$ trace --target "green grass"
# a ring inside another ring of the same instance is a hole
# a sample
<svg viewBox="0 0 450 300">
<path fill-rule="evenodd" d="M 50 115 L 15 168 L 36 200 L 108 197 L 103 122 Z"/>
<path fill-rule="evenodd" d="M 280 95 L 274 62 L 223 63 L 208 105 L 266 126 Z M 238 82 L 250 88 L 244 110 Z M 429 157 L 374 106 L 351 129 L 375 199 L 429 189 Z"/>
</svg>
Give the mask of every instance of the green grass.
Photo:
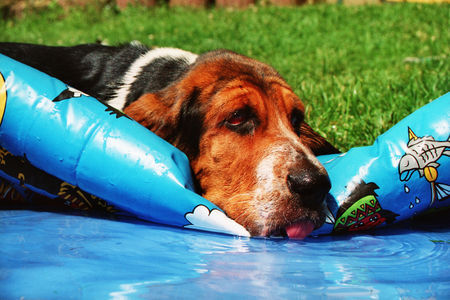
<svg viewBox="0 0 450 300">
<path fill-rule="evenodd" d="M 307 105 L 307 118 L 310 124 L 343 150 L 352 147 L 371 144 L 375 138 L 411 112 L 448 91 L 450 86 L 449 76 L 450 54 L 449 5 L 386 4 L 374 6 L 319 5 L 294 8 L 254 7 L 244 10 L 211 9 L 205 10 L 160 7 L 156 8 L 129 8 L 121 12 L 112 7 L 101 9 L 81 9 L 64 11 L 56 7 L 18 19 L 0 20 L 0 40 L 40 43 L 56 45 L 70 45 L 100 40 L 109 44 L 115 44 L 138 40 L 149 45 L 178 47 L 196 52 L 201 52 L 218 48 L 228 48 L 271 64 L 278 70 Z"/>
</svg>

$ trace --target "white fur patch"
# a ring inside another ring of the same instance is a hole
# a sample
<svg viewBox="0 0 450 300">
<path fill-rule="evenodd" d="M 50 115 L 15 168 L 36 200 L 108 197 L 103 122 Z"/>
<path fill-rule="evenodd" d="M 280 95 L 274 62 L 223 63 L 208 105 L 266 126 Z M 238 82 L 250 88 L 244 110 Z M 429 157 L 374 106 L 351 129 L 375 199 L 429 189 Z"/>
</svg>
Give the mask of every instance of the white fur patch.
<svg viewBox="0 0 450 300">
<path fill-rule="evenodd" d="M 177 59 L 181 59 L 185 60 L 189 64 L 193 64 L 197 58 L 197 55 L 190 52 L 179 49 L 173 48 L 156 48 L 149 51 L 142 55 L 132 63 L 128 70 L 122 79 L 122 86 L 118 90 L 115 97 L 107 102 L 108 104 L 117 109 L 122 110 L 126 104 L 126 100 L 127 96 L 130 92 L 131 86 L 142 72 L 143 68 L 149 64 L 156 59 L 165 57 L 170 58 Z"/>
<path fill-rule="evenodd" d="M 271 149 L 268 155 L 263 158 L 259 163 L 256 170 L 258 186 L 258 190 L 264 193 L 269 193 L 276 189 L 278 189 L 280 185 L 275 175 L 275 170 L 277 163 L 280 164 L 280 161 L 284 161 L 286 163 L 294 159 L 295 151 L 291 151 L 294 149 L 287 149 L 291 147 L 282 146 L 278 146 Z"/>
<path fill-rule="evenodd" d="M 283 194 L 288 192 L 285 180 L 285 176 L 287 176 L 287 167 L 285 174 L 281 174 L 277 176 L 276 172 L 281 167 L 294 163 L 297 153 L 293 147 L 287 144 L 276 146 L 269 150 L 269 154 L 264 157 L 259 163 L 256 169 L 257 186 L 254 195 L 255 199 L 258 203 L 257 207 L 259 216 L 264 220 L 268 218 L 273 213 L 275 209 L 274 205 L 278 202 L 277 198 L 282 197 Z"/>
</svg>

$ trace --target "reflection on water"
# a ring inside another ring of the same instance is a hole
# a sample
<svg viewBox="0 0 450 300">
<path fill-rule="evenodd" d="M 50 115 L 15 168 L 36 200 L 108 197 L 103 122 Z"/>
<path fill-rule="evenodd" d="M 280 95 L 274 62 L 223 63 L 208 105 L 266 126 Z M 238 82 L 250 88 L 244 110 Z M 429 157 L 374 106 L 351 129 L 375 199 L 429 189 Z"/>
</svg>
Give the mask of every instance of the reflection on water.
<svg viewBox="0 0 450 300">
<path fill-rule="evenodd" d="M 300 298 L 351 298 L 355 299 L 404 298 L 444 298 L 450 295 L 450 270 L 449 265 L 450 221 L 430 223 L 379 230 L 371 234 L 347 236 L 328 236 L 312 237 L 302 241 L 239 238 L 230 236 L 186 230 L 128 221 L 123 222 L 94 218 L 43 212 L 21 211 L 0 211 L 0 293 L 2 299 L 84 298 L 93 299 L 180 298 L 207 298 L 224 297 L 285 299 Z"/>
</svg>

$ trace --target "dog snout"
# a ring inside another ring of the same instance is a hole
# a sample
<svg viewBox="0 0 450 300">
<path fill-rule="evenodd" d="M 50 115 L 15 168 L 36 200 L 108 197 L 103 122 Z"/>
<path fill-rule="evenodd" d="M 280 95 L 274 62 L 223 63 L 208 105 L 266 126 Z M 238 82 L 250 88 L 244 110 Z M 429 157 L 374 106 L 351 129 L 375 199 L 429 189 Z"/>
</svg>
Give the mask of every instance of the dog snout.
<svg viewBox="0 0 450 300">
<path fill-rule="evenodd" d="M 301 205 L 307 207 L 312 208 L 316 208 L 322 205 L 326 195 L 329 191 L 331 187 L 331 183 L 327 174 L 319 169 L 315 168 L 301 168 L 290 172 L 287 176 L 287 184 L 289 189 L 292 193 L 297 195 Z"/>
</svg>

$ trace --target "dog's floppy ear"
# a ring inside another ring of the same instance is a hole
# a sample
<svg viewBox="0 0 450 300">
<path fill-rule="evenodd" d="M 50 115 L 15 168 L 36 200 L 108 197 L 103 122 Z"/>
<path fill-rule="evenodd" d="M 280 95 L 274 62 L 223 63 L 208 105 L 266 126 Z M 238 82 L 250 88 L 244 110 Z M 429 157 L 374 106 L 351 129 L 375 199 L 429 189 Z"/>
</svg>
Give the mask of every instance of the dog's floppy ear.
<svg viewBox="0 0 450 300">
<path fill-rule="evenodd" d="M 327 140 L 312 129 L 308 124 L 303 122 L 300 127 L 300 137 L 303 142 L 311 149 L 316 156 L 330 154 L 340 153 L 340 151 L 330 144 Z"/>
<path fill-rule="evenodd" d="M 200 91 L 194 87 L 182 88 L 176 84 L 175 86 L 156 93 L 145 94 L 125 108 L 124 112 L 129 116 L 162 138 L 181 150 L 191 159 L 195 158 L 198 154 L 200 137 L 203 132 L 203 116 L 199 99 Z"/>
<path fill-rule="evenodd" d="M 124 113 L 145 127 L 155 132 L 155 131 L 163 129 L 164 124 L 168 123 L 170 117 L 168 113 L 170 109 L 170 106 L 166 105 L 160 100 L 160 95 L 149 93 L 145 94 L 125 108 Z"/>
</svg>

